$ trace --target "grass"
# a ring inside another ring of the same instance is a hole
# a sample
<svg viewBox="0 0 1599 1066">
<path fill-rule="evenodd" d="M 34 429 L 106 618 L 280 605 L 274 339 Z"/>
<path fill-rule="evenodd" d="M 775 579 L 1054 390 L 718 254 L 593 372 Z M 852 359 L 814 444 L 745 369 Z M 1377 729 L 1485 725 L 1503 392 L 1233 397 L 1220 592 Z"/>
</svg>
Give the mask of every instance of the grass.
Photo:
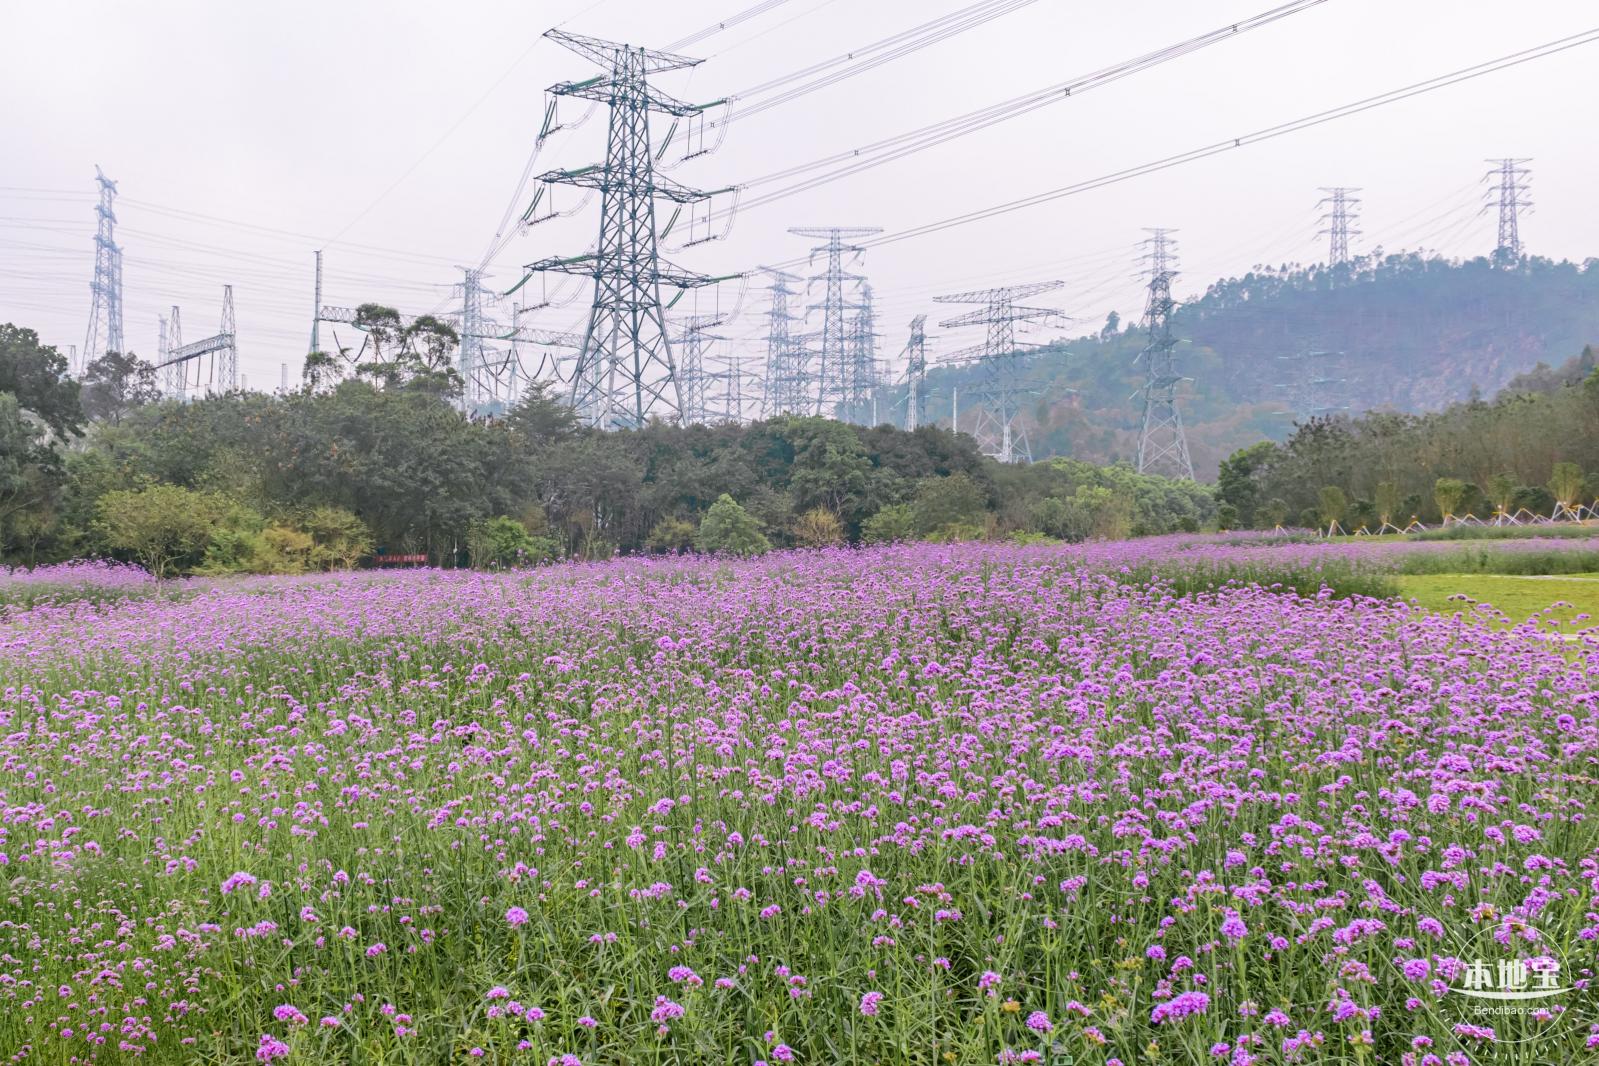
<svg viewBox="0 0 1599 1066">
<path fill-rule="evenodd" d="M 1173 564 L 1147 564 L 1114 571 L 1111 575 L 1121 584 L 1139 587 L 1158 585 L 1181 597 L 1210 592 L 1229 586 L 1258 586 L 1267 591 L 1295 594 L 1314 599 L 1325 587 L 1335 599 L 1357 597 L 1390 598 L 1398 594 L 1398 588 L 1390 575 L 1374 569 L 1336 560 L 1325 560 L 1315 563 L 1253 561 L 1249 562 L 1227 562 L 1195 559 Z"/>
<path fill-rule="evenodd" d="M 1421 531 L 1409 535 L 1409 539 L 1429 541 L 1504 540 L 1542 538 L 1586 538 L 1599 534 L 1599 525 L 1591 523 L 1565 523 L 1561 524 L 1520 526 L 1469 526 L 1459 525 Z"/>
<path fill-rule="evenodd" d="M 1516 575 L 1520 576 L 1581 574 L 1599 571 L 1599 551 L 1581 548 L 1540 550 L 1497 550 L 1490 548 L 1468 547 L 1435 553 L 1415 552 L 1398 557 L 1397 572 L 1411 575 L 1442 574 Z"/>
<path fill-rule="evenodd" d="M 1426 609 L 1443 614 L 1468 612 L 1495 626 L 1504 627 L 1520 624 L 1536 614 L 1559 624 L 1563 630 L 1571 631 L 1588 628 L 1595 623 L 1587 616 L 1599 617 L 1599 572 L 1548 577 L 1475 573 L 1403 574 L 1394 579 L 1400 595 Z M 1474 604 L 1490 604 L 1499 612 L 1499 616 L 1473 610 Z M 1457 600 L 1455 596 L 1468 596 L 1473 603 Z M 1555 608 L 1555 603 L 1563 603 L 1570 606 Z"/>
</svg>

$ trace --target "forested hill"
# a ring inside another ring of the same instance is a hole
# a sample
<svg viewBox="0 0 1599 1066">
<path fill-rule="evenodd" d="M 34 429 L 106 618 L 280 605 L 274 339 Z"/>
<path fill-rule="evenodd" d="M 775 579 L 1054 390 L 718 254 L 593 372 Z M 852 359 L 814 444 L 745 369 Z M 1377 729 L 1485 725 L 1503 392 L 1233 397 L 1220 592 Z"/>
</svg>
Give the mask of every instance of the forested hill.
<svg viewBox="0 0 1599 1066">
<path fill-rule="evenodd" d="M 1214 283 L 1200 296 L 1187 298 L 1174 315 L 1180 370 L 1195 380 L 1183 385 L 1183 411 L 1197 473 L 1203 481 L 1213 478 L 1219 461 L 1236 449 L 1262 439 L 1284 439 L 1306 411 L 1390 409 L 1407 412 L 1434 410 L 1469 396 L 1474 389 L 1489 395 L 1541 363 L 1558 365 L 1599 339 L 1599 260 L 1580 264 L 1532 258 L 1504 269 L 1484 259 L 1453 261 L 1406 254 L 1367 258 L 1343 267 L 1265 268 Z M 1029 412 L 1034 457 L 1060 453 L 1095 462 L 1129 459 L 1135 450 L 1139 408 L 1132 396 L 1142 381 L 1140 308 L 1130 308 L 1099 333 L 1056 344 L 1031 357 L 1043 397 Z M 970 370 L 934 372 L 929 393 L 933 416 L 948 419 L 951 385 L 973 396 L 975 381 Z"/>
</svg>

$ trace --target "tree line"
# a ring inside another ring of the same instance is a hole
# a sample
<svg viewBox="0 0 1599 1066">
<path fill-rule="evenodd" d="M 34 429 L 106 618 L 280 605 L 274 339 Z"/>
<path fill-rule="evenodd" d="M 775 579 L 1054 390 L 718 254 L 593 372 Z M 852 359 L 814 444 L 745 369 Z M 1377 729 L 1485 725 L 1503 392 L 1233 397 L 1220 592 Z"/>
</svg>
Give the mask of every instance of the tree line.
<svg viewBox="0 0 1599 1066">
<path fill-rule="evenodd" d="M 1237 451 L 1221 464 L 1216 491 L 1220 524 L 1231 527 L 1267 528 L 1286 523 L 1309 527 L 1377 530 L 1418 521 L 1429 525 L 1470 515 L 1486 519 L 1498 514 L 1553 516 L 1599 500 L 1599 353 L 1586 346 L 1581 353 L 1557 368 L 1542 364 L 1516 377 L 1490 401 L 1475 395 L 1440 411 L 1417 415 L 1378 411 L 1359 417 L 1336 416 L 1312 419 L 1281 444 L 1265 442 Z"/>
<path fill-rule="evenodd" d="M 136 560 L 156 572 L 284 572 L 354 566 L 381 556 L 419 554 L 438 565 L 512 566 L 562 558 L 597 559 L 620 553 L 697 551 L 749 553 L 776 548 L 913 539 L 1120 537 L 1213 525 L 1216 507 L 1208 488 L 1065 459 L 1024 466 L 1002 465 L 980 454 L 973 438 L 930 426 L 908 433 L 887 425 L 864 427 L 813 417 L 778 417 L 747 424 L 678 426 L 657 422 L 635 431 L 603 432 L 580 425 L 562 399 L 536 386 L 500 418 L 480 419 L 461 413 L 450 324 L 430 319 L 403 326 L 388 308 L 361 308 L 369 339 L 360 353 L 312 353 L 302 386 L 284 395 L 236 392 L 180 402 L 160 397 L 153 368 L 133 355 L 109 353 L 72 381 L 62 356 L 23 327 L 0 323 L 0 558 L 13 565 L 95 556 Z"/>
</svg>

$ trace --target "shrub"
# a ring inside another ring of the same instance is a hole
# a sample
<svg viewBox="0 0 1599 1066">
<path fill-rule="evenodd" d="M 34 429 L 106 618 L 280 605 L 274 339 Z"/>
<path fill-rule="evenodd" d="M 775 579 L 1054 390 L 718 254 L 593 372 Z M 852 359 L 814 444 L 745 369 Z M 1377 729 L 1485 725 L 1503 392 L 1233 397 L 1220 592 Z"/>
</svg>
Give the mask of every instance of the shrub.
<svg viewBox="0 0 1599 1066">
<path fill-rule="evenodd" d="M 468 549 L 472 566 L 481 569 L 501 569 L 532 565 L 555 557 L 557 547 L 551 537 L 534 537 L 520 521 L 506 516 L 497 516 L 474 524 L 469 532 Z"/>
<path fill-rule="evenodd" d="M 647 550 L 654 553 L 685 552 L 693 547 L 697 529 L 696 525 L 690 520 L 675 516 L 668 516 L 657 522 L 646 539 L 645 546 Z"/>
<path fill-rule="evenodd" d="M 770 543 L 764 535 L 757 520 L 753 517 L 729 495 L 724 493 L 712 505 L 702 519 L 696 539 L 696 546 L 702 551 L 710 553 L 723 553 L 744 556 L 760 554 L 770 550 Z"/>
<path fill-rule="evenodd" d="M 827 509 L 818 507 L 805 512 L 796 522 L 793 531 L 794 542 L 803 547 L 824 547 L 839 544 L 843 539 L 843 527 L 838 518 Z"/>
<path fill-rule="evenodd" d="M 177 568 L 198 563 L 233 507 L 226 498 L 170 485 L 157 485 L 137 490 L 115 490 L 104 495 L 98 503 L 98 522 L 103 540 L 110 549 L 130 553 L 157 579 L 165 578 Z"/>
<path fill-rule="evenodd" d="M 862 540 L 872 544 L 912 540 L 916 533 L 914 512 L 909 504 L 891 504 L 880 509 L 862 524 Z"/>
</svg>

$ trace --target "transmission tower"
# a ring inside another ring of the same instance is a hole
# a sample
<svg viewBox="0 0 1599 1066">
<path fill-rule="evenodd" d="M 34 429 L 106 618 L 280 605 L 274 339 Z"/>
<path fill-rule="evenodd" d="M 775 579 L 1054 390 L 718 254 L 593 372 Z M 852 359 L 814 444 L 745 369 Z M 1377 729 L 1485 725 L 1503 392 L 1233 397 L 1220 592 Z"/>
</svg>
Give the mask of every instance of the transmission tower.
<svg viewBox="0 0 1599 1066">
<path fill-rule="evenodd" d="M 1145 362 L 1145 382 L 1141 389 L 1143 412 L 1137 451 L 1137 472 L 1190 480 L 1195 478 L 1176 397 L 1176 388 L 1183 379 L 1176 371 L 1174 350 L 1178 342 L 1171 333 L 1171 318 L 1176 306 L 1171 293 L 1171 282 L 1177 273 L 1173 230 L 1156 228 L 1147 230 L 1153 235 L 1141 244 L 1147 249 L 1143 257 L 1148 275 L 1148 296 L 1144 320 L 1148 340 L 1139 357 Z"/>
<path fill-rule="evenodd" d="M 1484 176 L 1484 182 L 1497 178 L 1497 198 L 1492 187 L 1487 192 L 1488 203 L 1484 207 L 1485 212 L 1497 202 L 1498 214 L 1497 242 L 1493 258 L 1497 265 L 1510 265 L 1520 260 L 1524 251 L 1519 235 L 1518 219 L 1520 214 L 1533 206 L 1529 195 L 1530 171 L 1522 165 L 1529 162 L 1531 158 L 1504 158 L 1487 160 L 1497 165 Z"/>
<path fill-rule="evenodd" d="M 1328 236 L 1329 240 L 1328 266 L 1336 266 L 1347 263 L 1350 259 L 1349 237 L 1360 235 L 1361 231 L 1352 227 L 1351 223 L 1356 220 L 1360 199 L 1352 195 L 1361 190 L 1356 187 L 1323 187 L 1319 190 L 1326 194 L 1317 205 L 1325 209 L 1319 220 L 1326 225 L 1317 234 Z"/>
<path fill-rule="evenodd" d="M 1018 306 L 1016 300 L 1063 287 L 1063 281 L 1051 281 L 933 297 L 937 303 L 980 304 L 981 308 L 939 323 L 946 328 L 979 325 L 987 326 L 984 342 L 951 354 L 948 360 L 976 366 L 980 372 L 976 387 L 977 412 L 972 433 L 985 453 L 1003 462 L 1032 462 L 1032 456 L 1026 430 L 1017 417 L 1024 398 L 1039 394 L 1039 387 L 1028 380 L 1026 349 L 1037 345 L 1016 339 L 1016 325 L 1063 320 L 1064 316 L 1058 309 Z"/>
<path fill-rule="evenodd" d="M 910 336 L 907 343 L 906 406 L 903 427 L 906 431 L 913 431 L 926 422 L 926 359 L 925 314 L 918 314 L 910 323 Z"/>
<path fill-rule="evenodd" d="M 97 164 L 96 177 L 99 188 L 99 199 L 96 210 L 97 217 L 95 273 L 91 285 L 92 305 L 82 360 L 84 366 L 111 351 L 122 353 L 124 349 L 122 249 L 116 244 L 114 203 L 117 193 L 117 184 L 106 177 Z"/>
<path fill-rule="evenodd" d="M 463 382 L 462 406 L 468 413 L 493 413 L 515 403 L 514 366 L 509 352 L 493 346 L 491 342 L 503 338 L 507 331 L 485 311 L 485 272 L 480 268 L 462 267 L 463 280 L 460 286 L 461 303 L 458 366 Z"/>
<path fill-rule="evenodd" d="M 165 323 L 164 337 L 166 342 L 163 350 L 160 354 L 160 362 L 166 364 L 163 387 L 163 391 L 167 396 L 182 401 L 185 396 L 186 376 L 183 366 L 169 361 L 173 351 L 183 347 L 180 309 L 178 305 L 172 305 Z"/>
<path fill-rule="evenodd" d="M 859 302 L 851 306 L 854 315 L 851 321 L 842 378 L 844 392 L 840 412 L 841 420 L 860 425 L 876 424 L 876 402 L 880 384 L 877 361 L 877 339 L 871 285 L 863 280 Z"/>
<path fill-rule="evenodd" d="M 779 270 L 767 269 L 771 278 L 766 370 L 762 409 L 763 417 L 808 413 L 811 407 L 808 401 L 809 387 L 806 372 L 804 346 L 792 331 L 792 324 L 797 318 L 790 309 L 790 298 L 796 294 L 789 284 L 799 281 L 798 277 Z"/>
<path fill-rule="evenodd" d="M 607 104 L 610 113 L 605 163 L 541 175 L 541 182 L 600 190 L 602 203 L 599 236 L 595 252 L 569 258 L 549 258 L 529 265 L 529 271 L 556 271 L 594 279 L 594 294 L 588 326 L 574 371 L 572 402 L 583 422 L 606 428 L 640 427 L 653 416 L 680 422 L 684 406 L 661 301 L 662 284 L 687 289 L 724 280 L 682 270 L 659 258 L 655 200 L 665 199 L 683 208 L 705 203 L 715 194 L 687 188 L 655 174 L 650 125 L 652 112 L 692 119 L 711 105 L 688 105 L 650 87 L 649 76 L 698 65 L 699 60 L 552 30 L 543 35 L 602 66 L 605 72 L 592 78 L 551 86 L 551 94 Z"/>
<path fill-rule="evenodd" d="M 174 306 L 167 330 L 167 348 L 165 356 L 155 369 L 167 371 L 168 390 L 181 399 L 189 390 L 188 374 L 190 365 L 195 369 L 194 390 L 210 392 L 229 392 L 239 388 L 238 355 L 232 285 L 224 285 L 222 310 L 219 333 L 188 344 L 182 344 L 178 308 Z M 211 355 L 208 374 L 203 358 Z"/>
<path fill-rule="evenodd" d="M 711 382 L 721 377 L 706 364 L 707 343 L 726 339 L 710 332 L 724 321 L 719 315 L 695 315 L 683 320 L 677 341 L 678 363 L 677 370 L 682 396 L 682 420 L 685 425 L 707 424 L 717 419 L 721 413 L 713 411 Z"/>
<path fill-rule="evenodd" d="M 823 314 L 814 379 L 814 414 L 825 414 L 846 403 L 851 392 L 850 377 L 847 367 L 849 338 L 846 326 L 846 315 L 854 301 L 848 299 L 846 289 L 864 281 L 864 276 L 846 272 L 844 260 L 847 252 L 854 259 L 865 253 L 863 248 L 846 242 L 881 232 L 879 227 L 798 227 L 788 230 L 792 235 L 824 239 L 826 243 L 812 249 L 811 262 L 819 256 L 826 256 L 826 270 L 810 280 L 811 287 L 820 282 L 824 288 L 823 303 L 809 306 L 808 310 L 821 310 Z"/>
<path fill-rule="evenodd" d="M 1305 349 L 1296 354 L 1280 357 L 1289 367 L 1289 380 L 1277 386 L 1284 392 L 1291 415 L 1301 426 L 1316 418 L 1328 416 L 1348 409 L 1343 393 L 1346 382 L 1342 366 L 1343 352 Z"/>
</svg>

